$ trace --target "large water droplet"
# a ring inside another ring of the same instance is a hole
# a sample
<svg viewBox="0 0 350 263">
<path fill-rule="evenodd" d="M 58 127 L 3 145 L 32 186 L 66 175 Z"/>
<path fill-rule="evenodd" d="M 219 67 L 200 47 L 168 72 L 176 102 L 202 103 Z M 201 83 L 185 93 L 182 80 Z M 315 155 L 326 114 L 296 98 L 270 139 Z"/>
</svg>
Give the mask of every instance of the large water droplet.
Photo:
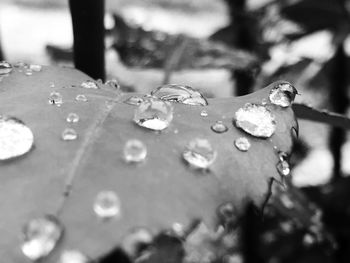
<svg viewBox="0 0 350 263">
<path fill-rule="evenodd" d="M 281 83 L 276 86 L 270 91 L 269 98 L 272 104 L 278 105 L 282 107 L 289 107 L 293 102 L 295 98 L 296 94 L 298 94 L 297 90 L 291 84 L 287 83 Z"/>
<path fill-rule="evenodd" d="M 87 102 L 88 101 L 87 97 L 83 94 L 78 94 L 75 99 L 76 101 L 81 102 Z"/>
<path fill-rule="evenodd" d="M 134 122 L 138 124 L 139 126 L 154 130 L 163 130 L 169 126 L 173 118 L 173 108 L 171 104 L 162 100 L 155 98 L 150 97 L 144 99 L 139 106 L 135 109 L 134 118 Z"/>
<path fill-rule="evenodd" d="M 280 152 L 279 155 L 279 162 L 278 162 L 276 167 L 279 173 L 282 177 L 282 178 L 286 177 L 290 175 L 290 167 L 289 163 L 287 159 L 288 157 L 286 153 L 282 152 Z"/>
<path fill-rule="evenodd" d="M 228 127 L 221 121 L 217 121 L 216 123 L 211 126 L 211 128 L 214 132 L 219 133 L 223 133 L 228 131 Z"/>
<path fill-rule="evenodd" d="M 105 85 L 107 85 L 112 88 L 115 89 L 120 89 L 120 87 L 119 82 L 115 79 L 110 79 L 112 80 L 107 80 L 105 83 Z"/>
<path fill-rule="evenodd" d="M 79 115 L 75 113 L 69 113 L 67 116 L 66 121 L 69 123 L 77 123 L 79 120 Z"/>
<path fill-rule="evenodd" d="M 183 158 L 192 166 L 196 168 L 206 169 L 207 168 L 215 161 L 217 153 L 212 147 L 210 143 L 207 139 L 203 139 L 197 138 L 188 143 L 183 153 Z"/>
<path fill-rule="evenodd" d="M 119 198 L 115 192 L 113 191 L 112 191 L 105 190 L 98 193 L 95 199 L 93 206 L 94 211 L 98 217 L 105 219 L 111 218 L 113 217 L 120 216 L 121 212 L 121 206 Z"/>
<path fill-rule="evenodd" d="M 30 70 L 36 72 L 40 72 L 42 70 L 42 66 L 40 65 L 34 64 L 30 64 L 29 67 Z"/>
<path fill-rule="evenodd" d="M 246 137 L 241 137 L 237 139 L 234 142 L 235 145 L 237 149 L 244 152 L 248 151 L 251 146 L 251 145 L 249 141 Z"/>
<path fill-rule="evenodd" d="M 6 75 L 10 73 L 11 73 L 11 72 L 13 68 L 11 64 L 5 61 L 0 61 L 0 76 L 2 75 Z"/>
<path fill-rule="evenodd" d="M 200 114 L 200 116 L 205 117 L 209 116 L 208 115 L 208 112 L 206 110 L 202 110 Z"/>
<path fill-rule="evenodd" d="M 144 98 L 137 96 L 132 96 L 130 97 L 123 102 L 130 105 L 140 105 L 144 100 Z"/>
<path fill-rule="evenodd" d="M 21 245 L 21 249 L 24 255 L 31 260 L 35 261 L 42 258 L 47 256 L 55 247 L 57 243 L 61 237 L 63 232 L 63 227 L 60 223 L 57 218 L 51 215 L 48 215 L 43 217 L 33 219 L 28 222 L 23 228 L 23 237 L 24 239 Z"/>
<path fill-rule="evenodd" d="M 124 159 L 128 162 L 140 162 L 145 160 L 147 153 L 147 149 L 144 143 L 141 141 L 134 139 L 127 141 L 124 147 Z"/>
<path fill-rule="evenodd" d="M 168 84 L 159 87 L 151 92 L 151 95 L 159 98 L 160 99 L 167 101 L 175 102 L 184 104 L 198 106 L 203 106 L 208 105 L 208 103 L 201 93 L 188 86 L 172 84 Z"/>
<path fill-rule="evenodd" d="M 69 141 L 76 140 L 78 138 L 78 134 L 77 133 L 74 129 L 70 128 L 65 128 L 67 129 L 63 129 L 65 130 L 63 131 L 61 136 L 64 141 Z"/>
<path fill-rule="evenodd" d="M 63 102 L 63 98 L 61 94 L 58 92 L 54 91 L 50 93 L 48 100 L 49 104 L 59 106 L 61 106 Z"/>
<path fill-rule="evenodd" d="M 90 89 L 97 89 L 99 88 L 97 84 L 96 83 L 96 82 L 89 80 L 82 82 L 80 86 L 83 88 Z"/>
<path fill-rule="evenodd" d="M 1 116 L 0 114 L 0 160 L 2 161 L 10 159 L 21 156 L 30 151 L 33 145 L 34 141 L 34 137 L 32 131 L 21 121 L 15 118 L 11 117 Z"/>
<path fill-rule="evenodd" d="M 256 137 L 267 138 L 273 135 L 276 129 L 276 124 L 274 115 L 264 106 L 255 104 L 247 103 L 241 108 L 236 111 L 235 115 L 236 119 L 235 122 L 236 126 L 240 128 L 246 132 Z"/>
<path fill-rule="evenodd" d="M 76 250 L 64 250 L 60 256 L 58 263 L 88 263 L 89 261 L 89 259 L 83 254 L 80 251 Z"/>
</svg>

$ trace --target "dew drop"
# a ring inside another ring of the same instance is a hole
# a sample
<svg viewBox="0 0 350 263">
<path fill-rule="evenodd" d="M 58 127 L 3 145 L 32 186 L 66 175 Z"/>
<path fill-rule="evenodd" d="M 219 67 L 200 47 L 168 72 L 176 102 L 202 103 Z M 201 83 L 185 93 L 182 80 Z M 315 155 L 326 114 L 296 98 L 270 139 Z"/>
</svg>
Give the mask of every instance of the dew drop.
<svg viewBox="0 0 350 263">
<path fill-rule="evenodd" d="M 221 121 L 217 121 L 216 123 L 211 126 L 211 128 L 214 132 L 219 133 L 224 133 L 228 131 L 228 127 Z"/>
<path fill-rule="evenodd" d="M 79 115 L 75 113 L 69 113 L 67 116 L 66 121 L 69 123 L 77 123 L 79 120 Z"/>
<path fill-rule="evenodd" d="M 207 168 L 215 161 L 217 153 L 212 147 L 209 141 L 206 139 L 195 138 L 187 144 L 185 149 L 183 153 L 183 158 L 192 166 L 196 168 L 206 169 Z"/>
<path fill-rule="evenodd" d="M 65 128 L 67 129 L 63 129 L 65 130 L 63 131 L 61 136 L 64 141 L 72 141 L 77 139 L 78 138 L 78 134 L 77 133 L 74 129 L 70 128 Z"/>
<path fill-rule="evenodd" d="M 83 88 L 90 89 L 97 89 L 99 88 L 96 82 L 89 80 L 82 82 L 80 86 Z"/>
<path fill-rule="evenodd" d="M 48 100 L 49 104 L 58 106 L 58 107 L 62 105 L 63 101 L 63 97 L 62 96 L 59 92 L 54 91 L 50 93 Z"/>
<path fill-rule="evenodd" d="M 141 97 L 137 96 L 132 96 L 130 97 L 123 102 L 130 105 L 139 105 L 145 100 Z"/>
<path fill-rule="evenodd" d="M 228 224 L 235 222 L 237 218 L 237 215 L 236 210 L 233 204 L 234 203 L 228 202 L 219 206 L 217 213 L 219 218 L 225 227 Z"/>
<path fill-rule="evenodd" d="M 255 104 L 247 103 L 241 108 L 236 111 L 235 115 L 236 119 L 235 122 L 236 126 L 240 128 L 249 134 L 256 137 L 267 138 L 272 136 L 276 129 L 276 124 L 274 115 L 264 106 Z"/>
<path fill-rule="evenodd" d="M 108 219 L 113 217 L 120 216 L 121 212 L 121 206 L 119 198 L 115 192 L 113 191 L 104 190 L 104 191 L 99 192 L 96 197 L 94 202 L 93 209 L 97 216 L 104 219 Z"/>
<path fill-rule="evenodd" d="M 87 97 L 83 94 L 78 94 L 75 99 L 76 101 L 81 102 L 87 102 L 88 101 Z"/>
<path fill-rule="evenodd" d="M 168 84 L 161 86 L 151 92 L 151 95 L 165 101 L 175 102 L 184 104 L 188 105 L 201 106 L 209 105 L 207 101 L 201 93 L 188 86 L 172 84 Z"/>
<path fill-rule="evenodd" d="M 162 100 L 155 98 L 150 97 L 144 99 L 141 103 L 135 110 L 134 115 L 134 122 L 140 126 L 150 129 L 159 131 L 167 128 L 170 124 L 173 118 L 173 108 L 171 104 Z"/>
<path fill-rule="evenodd" d="M 147 153 L 147 149 L 145 145 L 142 141 L 134 139 L 127 141 L 124 147 L 124 159 L 128 162 L 141 162 L 145 160 Z"/>
<path fill-rule="evenodd" d="M 15 118 L 11 117 L 1 116 L 0 114 L 0 161 L 8 160 L 14 158 L 21 156 L 29 152 L 33 146 L 34 140 L 34 136 L 31 130 L 21 121 Z"/>
<path fill-rule="evenodd" d="M 291 84 L 287 83 L 281 83 L 276 86 L 271 90 L 269 95 L 269 99 L 271 103 L 282 107 L 289 107 L 293 102 L 295 98 L 296 94 L 298 94 L 297 90 Z"/>
<path fill-rule="evenodd" d="M 80 251 L 76 250 L 64 250 L 60 256 L 58 263 L 88 263 L 89 261 L 89 259 L 83 254 Z"/>
<path fill-rule="evenodd" d="M 151 233 L 147 228 L 142 227 L 138 227 L 129 232 L 123 240 L 121 245 L 123 250 L 124 251 L 131 257 L 136 257 L 142 246 L 147 245 L 151 243 L 153 239 L 153 237 Z"/>
<path fill-rule="evenodd" d="M 105 86 L 106 85 L 114 89 L 120 89 L 120 87 L 119 82 L 115 79 L 110 79 L 112 80 L 108 80 L 105 82 Z"/>
<path fill-rule="evenodd" d="M 251 146 L 251 145 L 249 141 L 246 137 L 241 137 L 237 139 L 234 142 L 235 145 L 237 149 L 244 152 L 248 151 Z"/>
<path fill-rule="evenodd" d="M 290 166 L 288 161 L 287 160 L 287 154 L 283 152 L 280 152 L 279 155 L 279 161 L 276 166 L 277 169 L 279 173 L 282 177 L 282 178 L 286 177 L 290 175 Z"/>
<path fill-rule="evenodd" d="M 23 229 L 23 241 L 21 245 L 21 249 L 24 255 L 29 259 L 35 261 L 44 257 L 50 254 L 56 246 L 63 233 L 63 227 L 57 218 L 51 215 L 46 216 L 33 219 L 26 223 Z"/>
<path fill-rule="evenodd" d="M 13 68 L 11 64 L 5 61 L 0 61 L 0 76 L 9 74 L 9 72 L 10 74 Z"/>
<path fill-rule="evenodd" d="M 34 64 L 30 64 L 29 67 L 29 69 L 35 72 L 40 72 L 42 70 L 42 66 L 40 65 Z"/>
<path fill-rule="evenodd" d="M 206 110 L 202 110 L 200 114 L 200 116 L 205 117 L 209 116 L 208 115 L 208 112 Z"/>
</svg>

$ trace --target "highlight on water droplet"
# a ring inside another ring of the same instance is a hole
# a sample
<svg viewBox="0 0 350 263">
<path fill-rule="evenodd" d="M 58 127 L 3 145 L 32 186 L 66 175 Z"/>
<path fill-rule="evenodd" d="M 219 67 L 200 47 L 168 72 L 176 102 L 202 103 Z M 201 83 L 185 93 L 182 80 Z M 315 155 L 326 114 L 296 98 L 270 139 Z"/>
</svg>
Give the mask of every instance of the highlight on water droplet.
<svg viewBox="0 0 350 263">
<path fill-rule="evenodd" d="M 76 101 L 81 102 L 87 102 L 88 101 L 87 97 L 83 94 L 78 94 L 75 99 Z"/>
<path fill-rule="evenodd" d="M 144 98 L 137 96 L 132 96 L 130 97 L 123 102 L 130 105 L 136 105 L 136 106 L 141 104 L 144 100 Z"/>
<path fill-rule="evenodd" d="M 134 115 L 134 122 L 140 126 L 146 128 L 159 131 L 163 130 L 169 126 L 173 118 L 173 109 L 172 105 L 168 102 L 152 97 L 147 97 L 149 98 L 145 98 L 135 110 Z"/>
<path fill-rule="evenodd" d="M 67 116 L 66 121 L 69 123 L 77 123 L 79 120 L 79 115 L 75 113 L 71 112 L 73 113 L 69 113 Z"/>
<path fill-rule="evenodd" d="M 62 105 L 63 101 L 63 97 L 62 96 L 59 92 L 55 91 L 54 91 L 50 93 L 48 100 L 49 104 L 58 106 L 58 107 Z"/>
<path fill-rule="evenodd" d="M 11 73 L 12 69 L 13 69 L 12 65 L 8 62 L 4 61 L 0 61 L 0 76 L 5 75 L 9 75 L 7 74 Z"/>
<path fill-rule="evenodd" d="M 60 256 L 58 263 L 88 263 L 89 261 L 88 257 L 86 256 L 81 252 L 77 250 L 64 250 Z"/>
<path fill-rule="evenodd" d="M 200 113 L 200 116 L 205 117 L 209 116 L 208 115 L 208 112 L 206 110 L 202 110 Z"/>
<path fill-rule="evenodd" d="M 119 217 L 121 214 L 121 204 L 119 198 L 115 192 L 113 191 L 108 190 L 104 190 L 100 192 L 99 192 L 96 197 L 94 201 L 93 208 L 94 211 L 97 216 L 103 219 L 108 219 L 114 217 Z"/>
<path fill-rule="evenodd" d="M 195 168 L 207 169 L 215 160 L 216 159 L 217 153 L 212 147 L 210 143 L 207 139 L 197 138 L 196 138 L 192 140 L 187 144 L 183 153 L 183 157 L 189 164 Z"/>
<path fill-rule="evenodd" d="M 23 155 L 29 152 L 33 146 L 34 142 L 34 136 L 30 128 L 27 127 L 22 121 L 18 119 L 13 117 L 3 116 L 0 115 L 0 161 L 3 161 L 15 158 Z"/>
<path fill-rule="evenodd" d="M 35 72 L 39 72 L 42 71 L 42 66 L 37 64 L 30 64 L 29 67 L 30 70 Z"/>
<path fill-rule="evenodd" d="M 112 80 L 108 80 L 105 82 L 105 86 L 106 85 L 114 89 L 120 89 L 120 87 L 119 82 L 115 79 L 110 79 Z"/>
<path fill-rule="evenodd" d="M 251 146 L 250 142 L 249 142 L 248 138 L 244 137 L 241 137 L 237 139 L 234 142 L 234 143 L 237 149 L 243 152 L 244 152 L 248 151 Z"/>
<path fill-rule="evenodd" d="M 135 163 L 144 161 L 146 157 L 147 153 L 147 149 L 145 145 L 142 141 L 136 139 L 132 139 L 127 141 L 124 147 L 123 154 L 124 152 L 124 159 L 128 162 L 133 162 Z"/>
<path fill-rule="evenodd" d="M 293 102 L 295 98 L 296 94 L 298 94 L 298 93 L 294 86 L 293 86 L 289 83 L 285 82 L 287 83 L 281 83 L 277 85 L 271 90 L 269 95 L 269 99 L 271 103 L 282 107 L 290 107 Z"/>
<path fill-rule="evenodd" d="M 224 133 L 228 131 L 228 127 L 221 121 L 217 121 L 216 123 L 211 126 L 212 131 L 216 132 L 217 133 Z"/>
<path fill-rule="evenodd" d="M 76 130 L 75 130 L 71 128 L 67 128 L 65 129 L 64 129 L 61 135 L 62 139 L 65 141 L 72 141 L 77 139 L 78 138 L 78 134 L 77 134 Z"/>
<path fill-rule="evenodd" d="M 165 101 L 175 102 L 184 104 L 188 105 L 199 106 L 203 106 L 208 105 L 208 103 L 204 96 L 199 92 L 188 86 L 173 84 L 168 84 L 161 86 L 151 92 L 151 95 Z"/>
<path fill-rule="evenodd" d="M 275 118 L 271 111 L 264 106 L 250 103 L 246 103 L 243 107 L 237 110 L 235 114 L 235 123 L 238 128 L 240 128 L 249 134 L 256 137 L 267 138 L 272 136 L 276 129 L 276 123 Z"/>
<path fill-rule="evenodd" d="M 80 86 L 83 88 L 90 89 L 97 89 L 99 88 L 96 82 L 95 82 L 91 80 L 87 80 L 87 81 L 82 82 Z"/>
<path fill-rule="evenodd" d="M 36 261 L 45 257 L 49 255 L 53 251 L 61 237 L 63 233 L 63 226 L 55 216 L 51 215 L 45 215 L 47 216 L 36 218 L 31 220 L 25 224 L 22 231 L 23 235 L 23 240 L 21 244 L 21 251 L 29 260 Z"/>
</svg>

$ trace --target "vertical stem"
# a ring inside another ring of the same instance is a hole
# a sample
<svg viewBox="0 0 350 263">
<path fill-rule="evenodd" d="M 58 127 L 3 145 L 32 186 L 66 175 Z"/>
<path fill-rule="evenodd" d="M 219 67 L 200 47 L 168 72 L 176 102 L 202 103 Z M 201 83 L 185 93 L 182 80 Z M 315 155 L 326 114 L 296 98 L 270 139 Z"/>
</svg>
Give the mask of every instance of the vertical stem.
<svg viewBox="0 0 350 263">
<path fill-rule="evenodd" d="M 74 41 L 74 59 L 75 67 L 95 79 L 105 79 L 104 37 L 104 8 L 105 4 L 104 0 L 69 0 L 70 11 L 72 18 Z"/>
</svg>

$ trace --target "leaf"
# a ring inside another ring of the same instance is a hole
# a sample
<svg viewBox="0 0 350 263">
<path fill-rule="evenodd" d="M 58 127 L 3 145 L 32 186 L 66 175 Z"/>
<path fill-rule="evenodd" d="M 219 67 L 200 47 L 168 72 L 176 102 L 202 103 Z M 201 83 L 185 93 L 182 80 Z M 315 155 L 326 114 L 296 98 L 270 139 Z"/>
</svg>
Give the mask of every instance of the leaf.
<svg viewBox="0 0 350 263">
<path fill-rule="evenodd" d="M 208 99 L 209 106 L 194 106 L 174 104 L 174 117 L 170 126 L 160 134 L 137 126 L 132 120 L 135 107 L 122 102 L 136 93 L 123 94 L 99 83 L 100 89 L 86 89 L 78 86 L 90 78 L 75 70 L 64 68 L 43 67 L 42 72 L 34 72 L 32 76 L 27 76 L 16 69 L 0 83 L 0 95 L 1 114 L 18 117 L 32 129 L 35 139 L 35 148 L 25 156 L 10 162 L 0 163 L 0 190 L 2 218 L 0 225 L 0 258 L 5 262 L 22 262 L 24 257 L 19 248 L 22 224 L 35 217 L 47 214 L 57 214 L 66 229 L 61 243 L 45 262 L 56 262 L 63 249 L 78 249 L 94 260 L 121 243 L 124 237 L 135 227 L 146 227 L 156 236 L 160 231 L 170 229 L 174 222 L 187 226 L 198 219 L 210 229 L 215 229 L 220 221 L 215 210 L 223 203 L 232 202 L 238 217 L 243 211 L 245 204 L 252 201 L 259 207 L 265 202 L 271 177 L 281 180 L 275 166 L 279 160 L 274 147 L 289 154 L 292 146 L 291 131 L 296 125 L 292 109 L 270 106 L 277 123 L 277 130 L 269 140 L 252 137 L 233 126 L 232 121 L 236 111 L 246 103 L 259 103 L 268 96 L 273 84 L 255 93 L 239 98 Z M 207 138 L 217 151 L 217 158 L 209 171 L 197 171 L 186 165 L 181 156 L 186 144 L 196 137 Z M 122 217 L 103 222 L 93 212 L 93 202 L 97 193 L 104 189 L 116 191 L 121 202 Z M 123 148 L 126 140 L 136 138 L 144 142 L 148 150 L 147 161 L 138 165 L 128 164 L 123 159 Z M 248 153 L 235 149 L 233 141 L 244 135 L 252 142 Z M 77 140 L 68 142 L 61 139 L 61 133 L 65 127 L 74 127 L 79 135 Z M 48 104 L 48 95 L 54 90 L 63 95 L 62 107 Z M 230 128 L 226 133 L 214 133 L 209 126 L 220 120 Z M 80 117 L 80 122 L 70 125 L 65 120 L 69 112 L 76 112 Z M 75 97 L 79 94 L 85 94 L 89 102 L 76 102 Z M 199 115 L 204 108 L 208 113 L 207 118 Z M 50 82 L 54 82 L 55 88 L 50 87 Z"/>
</svg>

